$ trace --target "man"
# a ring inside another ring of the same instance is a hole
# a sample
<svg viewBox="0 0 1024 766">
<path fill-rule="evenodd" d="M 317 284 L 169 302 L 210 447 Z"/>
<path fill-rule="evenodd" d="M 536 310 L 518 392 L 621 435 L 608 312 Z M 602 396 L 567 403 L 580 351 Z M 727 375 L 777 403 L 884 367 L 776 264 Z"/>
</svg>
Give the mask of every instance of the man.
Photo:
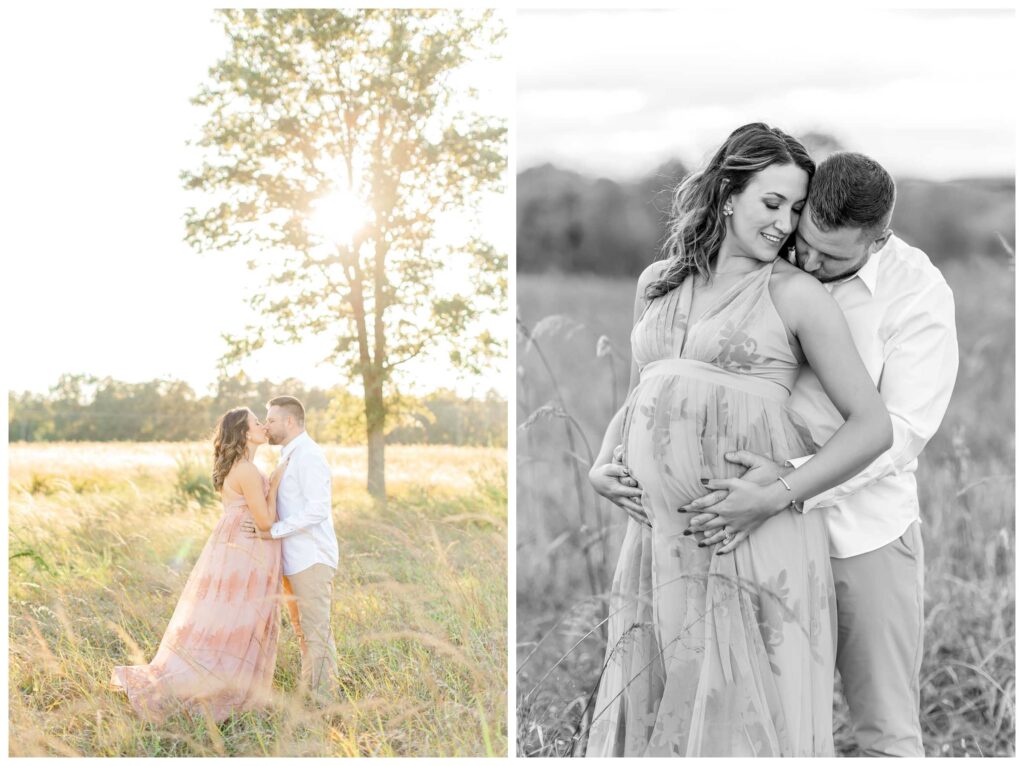
<svg viewBox="0 0 1024 766">
<path fill-rule="evenodd" d="M 855 152 L 831 155 L 817 168 L 796 236 L 796 263 L 823 283 L 843 309 L 856 346 L 889 411 L 894 433 L 893 446 L 857 475 L 836 488 L 804 501 L 802 511 L 825 513 L 828 525 L 838 610 L 837 661 L 858 747 L 867 755 L 924 756 L 919 714 L 920 670 L 923 652 L 923 553 L 915 475 L 918 456 L 937 429 L 951 397 L 958 363 L 952 292 L 924 253 L 895 237 L 889 228 L 896 190 L 890 175 L 877 162 Z M 689 511 L 707 511 L 692 519 L 692 528 L 711 542 L 728 541 L 720 550 L 732 549 L 766 519 L 756 519 L 727 494 L 729 479 L 708 482 L 711 493 L 684 508 Z M 803 369 L 788 404 L 809 427 L 815 443 L 821 446 L 844 422 L 812 372 Z M 767 485 L 811 457 L 796 457 L 782 466 L 763 456 L 739 451 L 726 458 L 749 468 L 742 478 Z"/>
<path fill-rule="evenodd" d="M 339 558 L 338 545 L 331 517 L 331 471 L 322 450 L 304 430 L 305 413 L 302 405 L 295 397 L 279 396 L 268 401 L 266 427 L 270 443 L 282 446 L 280 463 L 285 471 L 277 493 L 277 520 L 268 532 L 260 532 L 251 521 L 242 523 L 248 535 L 282 540 L 282 566 L 287 591 L 293 593 L 298 606 L 298 623 L 293 626 L 302 646 L 302 682 L 319 702 L 328 702 L 335 698 L 337 663 L 335 643 L 330 624 L 332 608 L 333 581 Z"/>
</svg>

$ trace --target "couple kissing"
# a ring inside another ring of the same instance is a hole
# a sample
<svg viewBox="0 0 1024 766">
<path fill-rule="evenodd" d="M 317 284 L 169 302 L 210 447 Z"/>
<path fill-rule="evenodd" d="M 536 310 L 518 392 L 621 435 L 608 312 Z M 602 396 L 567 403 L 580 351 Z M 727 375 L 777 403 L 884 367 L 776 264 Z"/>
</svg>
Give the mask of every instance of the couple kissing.
<svg viewBox="0 0 1024 766">
<path fill-rule="evenodd" d="M 222 500 L 223 510 L 184 587 L 155 656 L 150 664 L 114 667 L 111 686 L 126 693 L 133 708 L 141 717 L 158 722 L 181 708 L 222 721 L 234 713 L 267 707 L 270 703 L 280 627 L 280 605 L 284 603 L 300 647 L 302 668 L 301 686 L 321 705 L 336 699 L 337 658 L 331 623 L 333 581 L 340 555 L 331 517 L 331 471 L 323 452 L 306 431 L 304 406 L 293 396 L 279 396 L 268 401 L 265 424 L 247 407 L 234 408 L 220 418 L 215 429 L 213 483 Z M 268 443 L 282 446 L 279 464 L 268 479 L 253 462 L 260 446 Z"/>
</svg>

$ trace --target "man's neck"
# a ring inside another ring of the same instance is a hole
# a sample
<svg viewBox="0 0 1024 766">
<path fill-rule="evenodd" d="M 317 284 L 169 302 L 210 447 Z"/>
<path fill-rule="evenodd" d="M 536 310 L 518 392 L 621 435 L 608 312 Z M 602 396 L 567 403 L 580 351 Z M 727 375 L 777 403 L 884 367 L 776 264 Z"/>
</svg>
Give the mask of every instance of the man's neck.
<svg viewBox="0 0 1024 766">
<path fill-rule="evenodd" d="M 285 440 L 281 442 L 281 447 L 283 448 L 287 446 L 296 439 L 305 433 L 304 429 L 290 436 Z"/>
</svg>

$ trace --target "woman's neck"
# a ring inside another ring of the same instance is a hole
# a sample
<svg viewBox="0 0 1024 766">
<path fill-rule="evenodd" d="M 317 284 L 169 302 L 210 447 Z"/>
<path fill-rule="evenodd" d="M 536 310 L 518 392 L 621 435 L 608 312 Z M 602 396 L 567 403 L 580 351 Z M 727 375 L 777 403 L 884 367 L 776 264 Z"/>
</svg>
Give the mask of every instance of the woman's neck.
<svg viewBox="0 0 1024 766">
<path fill-rule="evenodd" d="M 254 458 L 259 445 L 253 445 L 247 445 L 245 451 L 244 455 L 245 459 L 250 462 L 254 462 Z"/>
<path fill-rule="evenodd" d="M 729 254 L 723 245 L 710 268 L 712 277 L 718 276 L 748 274 L 762 267 L 764 263 L 758 259 L 738 254 Z"/>
<path fill-rule="evenodd" d="M 735 238 L 728 230 L 711 266 L 711 277 L 719 276 L 748 274 L 757 270 L 763 266 L 765 262 L 755 257 L 745 254 L 737 244 Z"/>
</svg>

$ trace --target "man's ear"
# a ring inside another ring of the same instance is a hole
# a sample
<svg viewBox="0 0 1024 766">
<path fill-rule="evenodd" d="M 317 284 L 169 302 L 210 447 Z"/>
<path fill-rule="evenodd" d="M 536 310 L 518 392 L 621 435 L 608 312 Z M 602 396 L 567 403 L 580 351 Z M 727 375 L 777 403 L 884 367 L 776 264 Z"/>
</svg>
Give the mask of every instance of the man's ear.
<svg viewBox="0 0 1024 766">
<path fill-rule="evenodd" d="M 888 228 L 883 231 L 881 235 L 873 240 L 869 249 L 870 254 L 877 253 L 886 245 L 893 233 L 892 229 Z"/>
</svg>

